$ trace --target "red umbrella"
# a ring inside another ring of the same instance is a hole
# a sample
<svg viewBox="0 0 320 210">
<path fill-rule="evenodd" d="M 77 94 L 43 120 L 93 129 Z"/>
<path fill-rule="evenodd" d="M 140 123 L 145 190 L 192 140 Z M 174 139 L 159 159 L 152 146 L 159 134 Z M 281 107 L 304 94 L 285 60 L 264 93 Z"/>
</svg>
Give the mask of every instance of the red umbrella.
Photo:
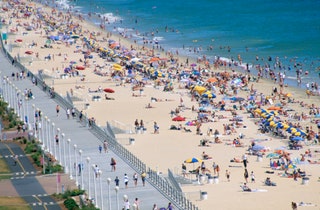
<svg viewBox="0 0 320 210">
<path fill-rule="evenodd" d="M 113 89 L 109 88 L 105 88 L 104 91 L 105 92 L 110 93 L 114 93 L 115 91 Z"/>
<path fill-rule="evenodd" d="M 26 51 L 25 54 L 26 54 L 30 55 L 34 53 L 31 51 Z"/>
<path fill-rule="evenodd" d="M 85 67 L 83 66 L 76 66 L 76 69 L 79 70 L 85 70 Z"/>
<path fill-rule="evenodd" d="M 20 39 L 16 39 L 15 42 L 22 42 L 24 40 Z"/>
<path fill-rule="evenodd" d="M 175 117 L 171 120 L 174 121 L 185 121 L 185 118 L 180 116 L 176 116 L 178 117 Z"/>
</svg>

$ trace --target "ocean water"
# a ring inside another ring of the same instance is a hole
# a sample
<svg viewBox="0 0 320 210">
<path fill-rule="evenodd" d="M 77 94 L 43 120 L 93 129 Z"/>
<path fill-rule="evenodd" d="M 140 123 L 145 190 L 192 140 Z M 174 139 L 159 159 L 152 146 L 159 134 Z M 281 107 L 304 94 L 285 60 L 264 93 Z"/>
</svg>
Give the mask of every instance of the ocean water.
<svg viewBox="0 0 320 210">
<path fill-rule="evenodd" d="M 128 37 L 142 44 L 143 38 L 149 40 L 157 40 L 165 50 L 196 57 L 200 57 L 204 55 L 212 61 L 217 56 L 236 60 L 239 54 L 243 61 L 249 63 L 253 66 L 268 64 L 275 70 L 285 72 L 288 82 L 296 86 L 296 69 L 310 72 L 302 77 L 304 83 L 320 81 L 320 0 L 281 0 L 273 1 L 257 0 L 253 1 L 249 0 L 199 0 L 195 1 L 191 0 L 114 0 L 60 0 L 56 2 L 63 7 L 70 7 L 95 23 L 101 24 L 99 17 L 107 17 L 106 27 L 116 33 L 124 32 Z M 276 58 L 282 62 L 282 68 L 275 67 Z M 266 59 L 270 56 L 272 58 L 271 62 Z M 91 17 L 87 16 L 90 12 Z"/>
</svg>

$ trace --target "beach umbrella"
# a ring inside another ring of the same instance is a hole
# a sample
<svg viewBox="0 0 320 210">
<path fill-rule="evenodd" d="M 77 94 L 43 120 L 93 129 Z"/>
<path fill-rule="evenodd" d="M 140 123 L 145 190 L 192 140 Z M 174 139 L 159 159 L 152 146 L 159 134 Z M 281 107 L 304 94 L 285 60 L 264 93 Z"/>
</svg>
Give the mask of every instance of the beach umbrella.
<svg viewBox="0 0 320 210">
<path fill-rule="evenodd" d="M 29 51 L 29 50 L 24 53 L 30 55 L 33 54 L 33 51 Z"/>
<path fill-rule="evenodd" d="M 185 121 L 185 118 L 180 116 L 179 116 L 172 118 L 172 121 Z"/>
<path fill-rule="evenodd" d="M 158 57 L 153 57 L 148 61 L 151 63 L 160 61 L 160 58 Z"/>
<path fill-rule="evenodd" d="M 280 154 L 276 153 L 271 153 L 267 155 L 266 158 L 279 158 L 280 156 Z"/>
<path fill-rule="evenodd" d="M 250 148 L 254 151 L 260 151 L 264 149 L 265 149 L 265 147 L 261 145 L 255 144 L 257 145 L 252 146 L 252 148 Z"/>
<path fill-rule="evenodd" d="M 212 83 L 214 83 L 218 81 L 217 78 L 213 77 L 211 79 L 210 77 L 207 81 L 207 82 Z"/>
<path fill-rule="evenodd" d="M 76 39 L 80 38 L 79 37 L 78 35 L 72 35 L 71 38 Z"/>
<path fill-rule="evenodd" d="M 189 66 L 193 67 L 197 66 L 197 64 L 193 63 Z"/>
<path fill-rule="evenodd" d="M 299 136 L 296 136 L 290 139 L 292 141 L 303 141 L 304 139 L 303 138 Z"/>
<path fill-rule="evenodd" d="M 192 89 L 195 91 L 200 94 L 200 95 L 206 91 L 206 88 L 202 86 L 196 86 Z"/>
<path fill-rule="evenodd" d="M 79 70 L 85 70 L 85 67 L 83 66 L 76 66 L 76 69 Z"/>
<path fill-rule="evenodd" d="M 274 107 L 269 107 L 268 110 L 277 110 L 277 111 L 282 109 L 280 108 L 282 107 L 272 106 Z"/>
<path fill-rule="evenodd" d="M 193 157 L 193 158 L 186 159 L 184 162 L 187 163 L 194 163 L 198 162 L 201 163 L 202 161 L 202 159 Z"/>
<path fill-rule="evenodd" d="M 24 40 L 21 39 L 17 39 L 14 41 L 20 43 Z"/>
<path fill-rule="evenodd" d="M 115 91 L 113 89 L 109 88 L 105 88 L 103 91 L 107 93 L 114 93 Z"/>
</svg>

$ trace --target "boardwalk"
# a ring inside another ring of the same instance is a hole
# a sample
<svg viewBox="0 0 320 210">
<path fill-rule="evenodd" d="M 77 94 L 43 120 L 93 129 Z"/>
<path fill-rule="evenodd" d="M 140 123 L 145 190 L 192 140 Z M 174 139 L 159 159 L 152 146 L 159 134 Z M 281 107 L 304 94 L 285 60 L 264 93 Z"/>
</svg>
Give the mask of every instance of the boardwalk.
<svg viewBox="0 0 320 210">
<path fill-rule="evenodd" d="M 28 116 L 29 124 L 31 128 L 28 132 L 32 132 L 35 116 L 35 110 L 40 109 L 42 112 L 41 127 L 41 131 L 37 133 L 38 137 L 62 165 L 66 166 L 66 171 L 78 186 L 86 190 L 89 197 L 96 201 L 96 205 L 101 209 L 117 209 L 118 203 L 122 209 L 124 196 L 128 197 L 131 204 L 133 204 L 135 198 L 139 198 L 140 202 L 140 209 L 151 209 L 155 203 L 160 207 L 167 207 L 169 200 L 151 185 L 147 182 L 145 186 L 143 186 L 139 175 L 138 185 L 134 187 L 133 176 L 135 172 L 127 163 L 111 150 L 107 153 L 99 153 L 98 146 L 102 145 L 102 141 L 92 134 L 87 126 L 79 123 L 78 119 L 67 119 L 66 112 L 61 108 L 57 117 L 56 108 L 57 102 L 50 97 L 38 87 L 33 85 L 30 78 L 19 80 L 15 80 L 10 76 L 19 71 L 7 59 L 3 53 L 0 53 L 1 73 L 1 78 L 8 76 L 9 80 L 6 82 L 2 81 L 2 87 L 4 96 L 14 108 L 18 109 L 17 93 L 20 91 L 18 98 L 21 96 L 25 89 L 32 91 L 34 99 L 26 100 L 22 99 L 22 105 L 18 113 L 22 116 Z M 113 157 L 117 160 L 116 171 L 111 171 L 110 160 Z M 97 165 L 102 173 L 95 179 L 93 165 Z M 120 179 L 120 183 L 118 193 L 116 192 L 114 179 L 117 175 Z M 129 178 L 128 188 L 126 189 L 124 183 L 124 174 L 127 174 Z M 82 165 L 81 177 L 75 169 L 79 169 L 78 164 Z M 59 144 L 56 144 L 54 137 L 57 133 L 59 137 Z M 108 185 L 108 178 L 112 179 Z"/>
</svg>

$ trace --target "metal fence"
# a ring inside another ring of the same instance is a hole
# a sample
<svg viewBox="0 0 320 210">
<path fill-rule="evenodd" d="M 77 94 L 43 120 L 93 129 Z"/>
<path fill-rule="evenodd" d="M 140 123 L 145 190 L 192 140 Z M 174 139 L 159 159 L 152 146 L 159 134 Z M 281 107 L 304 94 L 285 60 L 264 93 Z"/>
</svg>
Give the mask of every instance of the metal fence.
<svg viewBox="0 0 320 210">
<path fill-rule="evenodd" d="M 193 203 L 186 198 L 180 187 L 174 186 L 172 185 L 162 177 L 158 175 L 158 173 L 150 168 L 137 157 L 120 144 L 118 143 L 112 130 L 111 125 L 107 123 L 106 133 L 101 127 L 92 123 L 90 131 L 102 142 L 106 140 L 111 150 L 121 157 L 121 158 L 135 170 L 141 174 L 144 172 L 148 173 L 147 181 L 157 189 L 161 193 L 175 205 L 178 209 L 183 210 L 200 210 Z M 30 80 L 35 79 L 38 87 L 48 94 L 50 94 L 51 87 L 45 83 L 41 76 L 35 75 L 30 71 L 16 59 L 13 58 L 10 54 L 5 48 L 2 38 L 2 33 L 1 35 L 1 45 L 4 53 L 7 57 L 11 63 L 14 59 L 14 64 L 20 71 L 24 71 L 27 75 Z M 64 109 L 73 107 L 73 104 L 68 101 L 63 97 L 55 92 L 53 99 Z M 83 119 L 79 122 L 85 126 L 89 126 L 89 120 L 87 116 L 83 115 Z M 79 117 L 80 111 L 76 109 L 76 115 Z M 173 180 L 174 178 L 171 172 L 170 180 Z"/>
</svg>

